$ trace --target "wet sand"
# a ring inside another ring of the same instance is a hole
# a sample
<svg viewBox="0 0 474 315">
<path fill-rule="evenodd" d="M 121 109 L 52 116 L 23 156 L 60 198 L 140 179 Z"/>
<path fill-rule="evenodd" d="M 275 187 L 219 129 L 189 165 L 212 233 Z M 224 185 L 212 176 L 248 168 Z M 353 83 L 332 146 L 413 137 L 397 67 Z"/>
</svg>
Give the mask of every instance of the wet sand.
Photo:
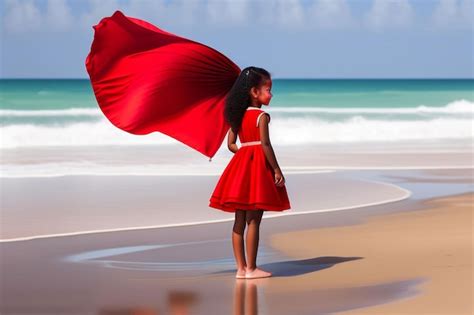
<svg viewBox="0 0 474 315">
<path fill-rule="evenodd" d="M 64 176 L 47 178 L 2 178 L 2 228 L 0 232 L 0 241 L 23 240 L 44 237 L 118 231 L 125 229 L 141 229 L 174 226 L 185 226 L 200 223 L 214 223 L 234 220 L 233 215 L 207 206 L 218 176 Z M 285 175 L 292 208 L 289 212 L 265 212 L 266 217 L 313 212 L 351 209 L 371 204 L 382 204 L 407 198 L 411 193 L 397 186 L 386 183 L 362 179 L 355 176 L 349 176 L 350 172 L 330 172 L 299 174 L 289 172 Z M 344 190 L 344 199 L 339 195 Z M 314 194 L 315 189 L 319 194 Z"/>
<path fill-rule="evenodd" d="M 404 170 L 344 171 L 323 174 L 333 181 L 327 190 L 335 192 L 339 183 L 371 189 L 355 191 L 353 196 L 341 193 L 321 198 L 324 181 L 318 184 L 321 174 L 286 176 L 294 179 L 294 193 L 301 192 L 305 197 L 347 202 L 339 205 L 339 211 L 324 211 L 327 204 L 317 209 L 308 206 L 306 210 L 283 216 L 265 214 L 262 222 L 257 265 L 274 273 L 272 278 L 251 280 L 235 280 L 235 264 L 230 241 L 232 222 L 227 214 L 225 220 L 188 225 L 113 231 L 0 242 L 2 284 L 0 314 L 240 314 L 243 308 L 249 314 L 318 314 L 343 312 L 357 314 L 472 314 L 472 169 Z M 380 193 L 397 194 L 409 189 L 411 194 L 390 202 L 344 207 L 355 201 L 376 201 Z M 151 183 L 135 178 L 145 188 Z M 91 206 L 100 202 L 90 197 Z M 102 219 L 113 221 L 113 215 Z"/>
<path fill-rule="evenodd" d="M 373 217 L 362 224 L 344 227 L 333 227 L 276 234 L 272 236 L 271 245 L 294 259 L 319 256 L 328 257 L 357 257 L 357 259 L 344 262 L 321 271 L 288 280 L 287 285 L 292 291 L 313 289 L 320 290 L 325 288 L 370 287 L 381 283 L 422 279 L 421 283 L 417 286 L 415 294 L 379 305 L 359 308 L 342 314 L 473 314 L 472 275 L 474 193 L 468 193 L 457 196 L 429 200 L 425 202 L 426 209 L 405 213 L 396 213 Z"/>
</svg>

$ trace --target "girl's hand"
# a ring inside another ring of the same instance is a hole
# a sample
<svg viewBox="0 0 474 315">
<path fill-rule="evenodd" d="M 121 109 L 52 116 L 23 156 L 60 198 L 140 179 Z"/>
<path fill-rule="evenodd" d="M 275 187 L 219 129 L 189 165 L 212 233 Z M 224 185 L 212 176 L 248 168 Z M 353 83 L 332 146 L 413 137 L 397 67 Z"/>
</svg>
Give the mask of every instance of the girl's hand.
<svg viewBox="0 0 474 315">
<path fill-rule="evenodd" d="M 275 182 L 276 186 L 280 187 L 284 186 L 285 183 L 285 179 L 280 169 L 279 168 L 275 170 Z"/>
</svg>

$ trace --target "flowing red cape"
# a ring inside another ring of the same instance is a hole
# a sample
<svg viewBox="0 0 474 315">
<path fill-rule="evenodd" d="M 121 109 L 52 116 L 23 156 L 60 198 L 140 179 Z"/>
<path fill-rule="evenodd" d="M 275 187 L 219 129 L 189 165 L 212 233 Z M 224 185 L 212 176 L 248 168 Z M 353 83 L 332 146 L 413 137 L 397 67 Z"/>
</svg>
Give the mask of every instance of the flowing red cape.
<svg viewBox="0 0 474 315">
<path fill-rule="evenodd" d="M 157 131 L 169 136 L 212 158 L 220 147 L 230 127 L 224 119 L 225 98 L 241 71 L 237 65 L 217 50 L 203 44 L 166 32 L 143 20 L 125 16 L 121 11 L 117 11 L 110 17 L 106 17 L 93 27 L 95 32 L 90 52 L 87 57 L 85 63 L 92 87 L 99 106 L 106 117 L 113 125 L 127 132 L 138 135 L 142 135 Z"/>
</svg>

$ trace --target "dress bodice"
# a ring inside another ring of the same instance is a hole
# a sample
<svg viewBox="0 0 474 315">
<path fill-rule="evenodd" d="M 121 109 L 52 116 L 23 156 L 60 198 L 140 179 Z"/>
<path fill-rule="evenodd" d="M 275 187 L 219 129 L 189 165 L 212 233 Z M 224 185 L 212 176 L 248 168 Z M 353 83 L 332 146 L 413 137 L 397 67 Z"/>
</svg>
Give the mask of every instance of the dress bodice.
<svg viewBox="0 0 474 315">
<path fill-rule="evenodd" d="M 262 115 L 267 114 L 270 119 L 270 115 L 263 110 L 257 107 L 248 107 L 243 117 L 240 129 L 238 133 L 238 136 L 241 143 L 246 142 L 256 141 L 260 141 L 260 135 L 259 122 Z"/>
<path fill-rule="evenodd" d="M 291 209 L 291 205 L 289 200 L 287 191 L 285 186 L 277 186 L 275 182 L 275 170 L 269 162 L 266 155 L 266 151 L 260 142 L 260 135 L 259 120 L 262 120 L 262 116 L 268 113 L 261 109 L 256 107 L 249 107 L 244 114 L 238 136 L 242 145 L 233 155 L 220 177 L 212 194 L 209 200 L 209 206 L 227 212 L 263 210 L 266 211 L 282 211 Z"/>
</svg>

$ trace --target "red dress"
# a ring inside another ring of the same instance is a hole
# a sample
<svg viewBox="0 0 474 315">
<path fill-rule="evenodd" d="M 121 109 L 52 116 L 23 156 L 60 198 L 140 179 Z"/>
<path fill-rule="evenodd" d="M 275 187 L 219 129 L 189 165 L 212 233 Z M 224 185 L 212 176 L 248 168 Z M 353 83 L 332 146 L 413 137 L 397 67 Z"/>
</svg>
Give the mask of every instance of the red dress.
<svg viewBox="0 0 474 315">
<path fill-rule="evenodd" d="M 275 181 L 274 171 L 267 159 L 260 143 L 260 133 L 258 123 L 262 114 L 269 114 L 256 107 L 248 107 L 243 117 L 241 127 L 238 133 L 239 139 L 242 145 L 229 162 L 218 181 L 210 200 L 209 206 L 221 210 L 228 212 L 234 212 L 237 210 L 252 210 L 283 211 L 291 208 L 285 185 L 281 187 L 276 186 Z"/>
</svg>

